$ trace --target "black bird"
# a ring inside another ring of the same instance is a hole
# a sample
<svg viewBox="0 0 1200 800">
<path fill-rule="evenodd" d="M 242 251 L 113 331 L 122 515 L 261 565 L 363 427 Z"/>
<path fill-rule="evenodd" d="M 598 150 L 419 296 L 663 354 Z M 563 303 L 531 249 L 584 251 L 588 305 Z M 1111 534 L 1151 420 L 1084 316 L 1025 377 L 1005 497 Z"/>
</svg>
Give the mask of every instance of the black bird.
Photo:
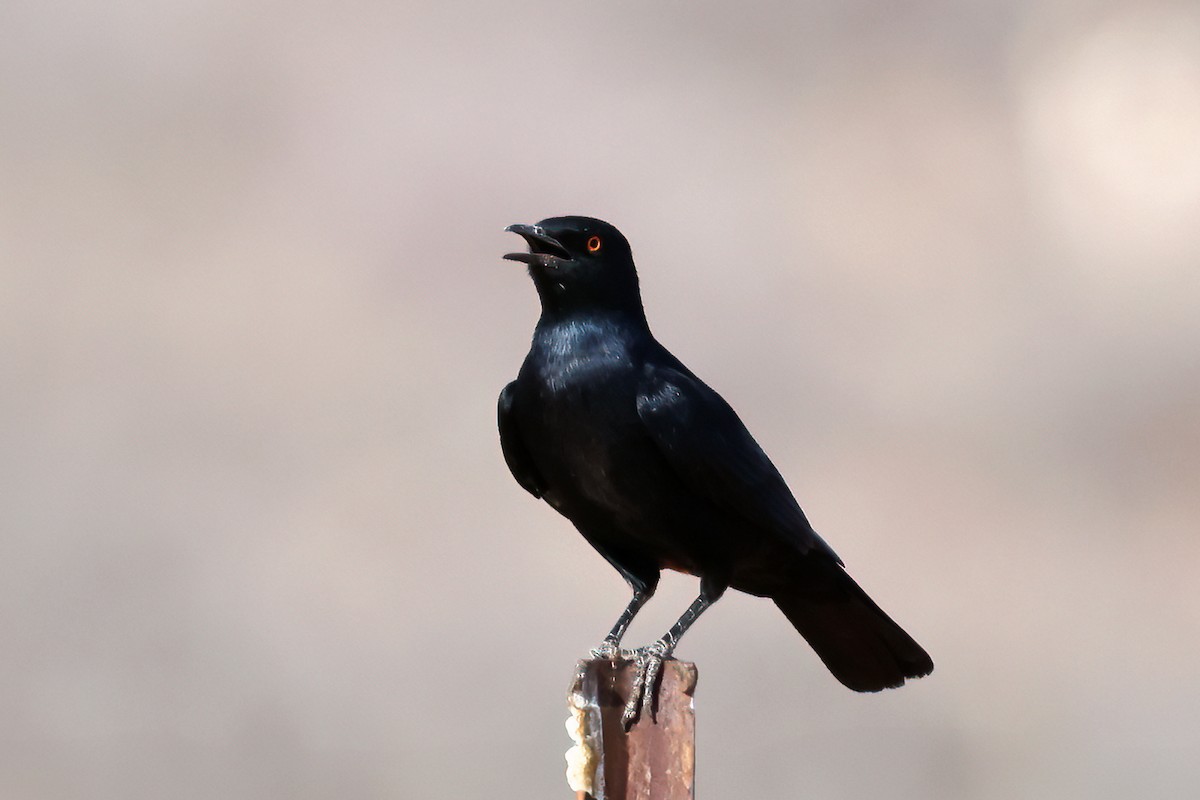
<svg viewBox="0 0 1200 800">
<path fill-rule="evenodd" d="M 620 642 L 633 617 L 654 593 L 664 567 L 700 578 L 700 595 L 661 639 L 633 653 L 639 664 L 637 683 L 624 715 L 627 726 L 653 704 L 654 687 L 662 659 L 670 656 L 683 632 L 730 587 L 773 600 L 838 680 L 854 691 L 875 692 L 930 673 L 934 665 L 925 650 L 879 608 L 847 573 L 841 560 L 811 526 L 785 482 L 731 407 L 655 339 L 647 324 L 630 246 L 617 228 L 594 218 L 567 216 L 506 228 L 525 238 L 531 252 L 506 254 L 503 258 L 526 263 L 542 304 L 529 352 L 516 379 L 504 388 L 498 402 L 498 426 L 504 457 L 518 484 L 565 516 L 633 588 L 632 599 L 594 655 L 606 658 L 621 657 Z"/>
</svg>

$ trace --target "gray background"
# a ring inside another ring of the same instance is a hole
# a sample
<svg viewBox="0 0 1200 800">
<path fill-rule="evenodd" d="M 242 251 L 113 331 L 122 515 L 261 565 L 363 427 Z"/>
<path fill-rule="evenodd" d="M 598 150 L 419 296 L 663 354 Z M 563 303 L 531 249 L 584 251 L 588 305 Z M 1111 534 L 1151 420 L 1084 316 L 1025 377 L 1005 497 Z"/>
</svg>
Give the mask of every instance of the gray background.
<svg viewBox="0 0 1200 800">
<path fill-rule="evenodd" d="M 499 258 L 521 244 L 502 227 L 567 212 L 607 217 L 632 240 L 655 333 L 736 406 L 854 574 L 935 656 L 936 674 L 900 691 L 861 697 L 840 688 L 769 603 L 731 594 L 686 638 L 678 654 L 699 663 L 699 786 L 702 798 L 1178 798 L 1199 784 L 1200 469 L 1200 10 L 1186 2 L 655 2 L 13 2 L 0 6 L 0 788 L 3 798 L 380 798 L 563 797 L 564 694 L 574 661 L 599 640 L 627 598 L 623 583 L 562 520 L 524 494 L 505 472 L 494 430 L 494 397 L 519 366 L 538 310 L 522 267 Z M 658 636 L 695 593 L 693 580 L 671 576 L 630 635 L 635 644 Z"/>
</svg>

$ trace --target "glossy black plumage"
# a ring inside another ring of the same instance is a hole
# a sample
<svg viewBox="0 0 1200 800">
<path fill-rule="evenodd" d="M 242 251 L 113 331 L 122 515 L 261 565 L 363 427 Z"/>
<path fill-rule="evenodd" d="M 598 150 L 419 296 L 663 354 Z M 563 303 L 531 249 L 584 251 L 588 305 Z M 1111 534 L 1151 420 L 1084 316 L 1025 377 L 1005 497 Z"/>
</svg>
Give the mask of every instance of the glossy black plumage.
<svg viewBox="0 0 1200 800">
<path fill-rule="evenodd" d="M 561 217 L 509 228 L 526 239 L 531 251 L 504 256 L 527 264 L 543 305 L 530 350 L 515 380 L 503 389 L 499 403 L 499 430 L 505 460 L 519 484 L 567 517 L 594 548 L 618 570 L 634 590 L 634 600 L 604 642 L 611 654 L 640 605 L 655 591 L 661 569 L 670 568 L 699 576 L 702 596 L 658 644 L 666 656 L 693 620 L 729 587 L 772 599 L 842 683 L 859 692 L 898 686 L 933 669 L 929 655 L 864 593 L 845 571 L 839 558 L 813 529 L 780 475 L 729 405 L 654 339 L 646 323 L 632 255 L 625 239 L 612 225 L 586 217 Z"/>
</svg>

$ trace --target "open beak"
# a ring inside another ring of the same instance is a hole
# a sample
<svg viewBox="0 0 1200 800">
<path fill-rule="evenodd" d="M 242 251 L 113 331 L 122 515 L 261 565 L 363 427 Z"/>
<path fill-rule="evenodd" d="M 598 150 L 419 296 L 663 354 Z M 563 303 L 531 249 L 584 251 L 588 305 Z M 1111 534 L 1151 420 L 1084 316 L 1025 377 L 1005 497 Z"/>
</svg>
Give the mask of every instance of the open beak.
<svg viewBox="0 0 1200 800">
<path fill-rule="evenodd" d="M 520 224 L 514 224 L 505 228 L 506 232 L 516 233 L 524 238 L 529 245 L 530 253 L 510 253 L 503 256 L 504 259 L 551 268 L 556 267 L 559 262 L 571 259 L 570 253 L 555 239 L 547 235 L 540 226 Z"/>
</svg>

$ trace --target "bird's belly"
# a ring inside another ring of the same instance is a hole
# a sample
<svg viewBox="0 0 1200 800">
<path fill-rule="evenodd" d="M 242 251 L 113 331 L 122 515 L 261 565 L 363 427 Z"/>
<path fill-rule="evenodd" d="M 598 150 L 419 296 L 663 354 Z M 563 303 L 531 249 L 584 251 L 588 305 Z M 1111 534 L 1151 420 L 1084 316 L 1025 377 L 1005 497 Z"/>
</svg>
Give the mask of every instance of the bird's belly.
<svg viewBox="0 0 1200 800">
<path fill-rule="evenodd" d="M 570 506 L 573 499 L 611 512 L 620 515 L 638 502 L 637 477 L 645 472 L 654 455 L 650 450 L 650 443 L 636 420 L 605 418 L 586 415 L 551 416 L 547 421 L 546 433 L 556 445 L 539 466 L 546 478 L 551 494 L 561 497 L 563 503 Z"/>
<path fill-rule="evenodd" d="M 530 397 L 520 424 L 538 472 L 545 482 L 544 500 L 570 520 L 586 538 L 603 551 L 635 552 L 658 562 L 661 567 L 699 575 L 705 571 L 699 554 L 707 549 L 704 544 L 724 521 L 724 514 L 684 484 L 655 445 L 636 410 L 638 373 L 609 370 L 602 381 L 581 380 L 554 386 L 543 384 Z"/>
<path fill-rule="evenodd" d="M 562 446 L 552 464 L 538 465 L 549 486 L 544 499 L 571 521 L 587 538 L 603 548 L 632 549 L 659 562 L 662 567 L 697 575 L 702 571 L 695 560 L 694 548 L 703 537 L 704 530 L 714 522 L 714 515 L 704 516 L 708 504 L 691 494 L 670 469 L 634 414 L 632 421 L 594 420 L 574 425 L 569 432 L 562 430 Z"/>
</svg>

